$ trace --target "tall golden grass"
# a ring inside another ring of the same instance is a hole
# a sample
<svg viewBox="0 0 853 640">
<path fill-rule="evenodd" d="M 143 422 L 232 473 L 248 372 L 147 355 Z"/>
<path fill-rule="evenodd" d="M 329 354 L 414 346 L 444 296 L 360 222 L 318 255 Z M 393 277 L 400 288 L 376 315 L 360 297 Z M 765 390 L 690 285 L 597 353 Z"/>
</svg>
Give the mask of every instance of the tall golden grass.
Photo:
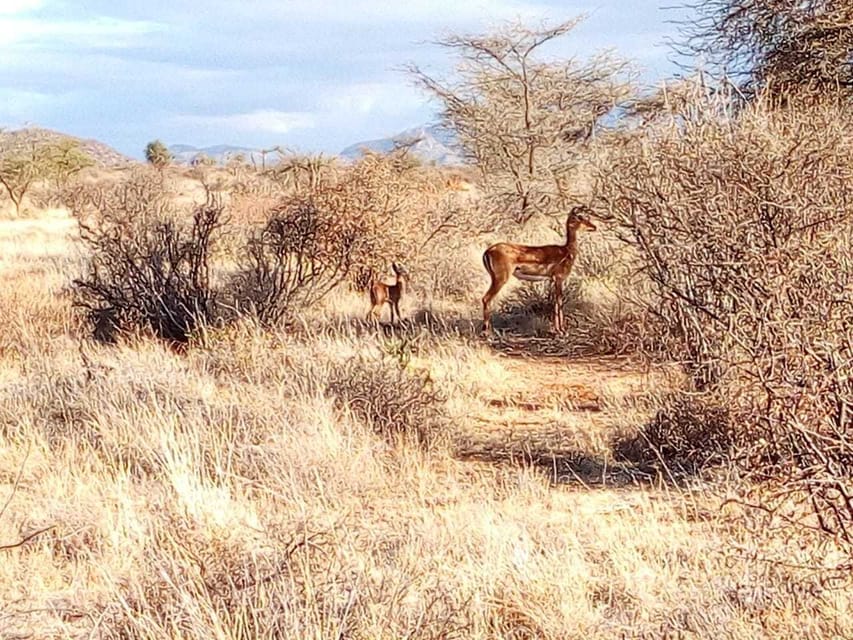
<svg viewBox="0 0 853 640">
<path fill-rule="evenodd" d="M 726 484 L 647 482 L 613 457 L 612 442 L 639 432 L 656 409 L 669 376 L 621 359 L 567 360 L 536 356 L 535 341 L 482 342 L 475 337 L 476 294 L 485 283 L 471 272 L 469 304 L 414 293 L 404 307 L 411 324 L 393 336 L 366 330 L 351 318 L 364 316 L 367 300 L 346 290 L 301 317 L 300 330 L 260 330 L 245 322 L 210 332 L 205 342 L 181 356 L 143 337 L 105 348 L 83 340 L 67 288 L 81 266 L 73 225 L 66 218 L 0 224 L 0 245 L 6 248 L 0 271 L 0 530 L 0 636 L 83 638 L 378 638 L 849 637 L 853 632 L 848 590 L 830 588 L 804 569 L 823 559 L 823 547 L 804 536 L 791 539 L 755 529 L 749 513 L 723 503 Z M 414 394 L 443 436 L 426 447 L 415 439 L 389 439 L 375 428 L 383 413 L 360 410 L 351 401 L 362 387 L 341 389 L 348 366 L 364 379 L 392 381 L 374 393 L 393 395 L 396 376 L 427 380 L 429 395 Z M 766 563 L 758 552 L 773 550 L 787 563 Z M 525 348 L 523 359 L 505 356 Z"/>
</svg>

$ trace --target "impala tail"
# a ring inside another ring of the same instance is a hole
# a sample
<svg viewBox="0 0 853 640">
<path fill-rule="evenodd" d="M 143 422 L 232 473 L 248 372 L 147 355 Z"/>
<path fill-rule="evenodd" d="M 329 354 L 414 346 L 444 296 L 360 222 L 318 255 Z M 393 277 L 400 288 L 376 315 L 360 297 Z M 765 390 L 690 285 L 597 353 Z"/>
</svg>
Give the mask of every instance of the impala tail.
<svg viewBox="0 0 853 640">
<path fill-rule="evenodd" d="M 489 248 L 483 254 L 482 258 L 483 262 L 485 268 L 490 275 L 494 273 L 492 266 Z"/>
</svg>

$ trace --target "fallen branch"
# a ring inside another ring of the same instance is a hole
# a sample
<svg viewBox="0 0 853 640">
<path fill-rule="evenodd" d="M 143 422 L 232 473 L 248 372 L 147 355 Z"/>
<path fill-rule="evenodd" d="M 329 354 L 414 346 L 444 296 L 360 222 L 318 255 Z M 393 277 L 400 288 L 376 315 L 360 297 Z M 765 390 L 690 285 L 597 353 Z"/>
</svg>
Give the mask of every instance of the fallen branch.
<svg viewBox="0 0 853 640">
<path fill-rule="evenodd" d="M 44 533 L 56 527 L 55 525 L 51 525 L 47 527 L 30 534 L 19 541 L 18 542 L 6 545 L 0 545 L 0 551 L 4 551 L 14 549 L 22 546 L 31 540 Z"/>
</svg>

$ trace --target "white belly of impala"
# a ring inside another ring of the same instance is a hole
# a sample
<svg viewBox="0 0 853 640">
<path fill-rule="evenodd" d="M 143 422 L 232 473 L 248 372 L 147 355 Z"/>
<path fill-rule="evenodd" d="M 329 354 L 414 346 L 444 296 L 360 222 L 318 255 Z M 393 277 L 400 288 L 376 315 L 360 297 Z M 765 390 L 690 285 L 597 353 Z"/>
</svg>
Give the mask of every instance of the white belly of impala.
<svg viewBox="0 0 853 640">
<path fill-rule="evenodd" d="M 516 268 L 513 273 L 514 277 L 518 279 L 523 281 L 534 282 L 538 282 L 550 280 L 550 276 L 542 273 L 528 272 L 523 271 L 521 268 Z"/>
</svg>

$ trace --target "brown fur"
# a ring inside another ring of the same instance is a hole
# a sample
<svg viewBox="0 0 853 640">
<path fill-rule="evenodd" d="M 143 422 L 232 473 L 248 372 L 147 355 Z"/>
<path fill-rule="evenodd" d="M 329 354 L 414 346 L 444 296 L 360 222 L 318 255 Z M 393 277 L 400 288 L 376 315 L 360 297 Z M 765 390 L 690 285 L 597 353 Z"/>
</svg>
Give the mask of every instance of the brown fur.
<svg viewBox="0 0 853 640">
<path fill-rule="evenodd" d="M 563 331 L 562 285 L 571 270 L 577 255 L 577 232 L 582 229 L 595 230 L 595 225 L 582 214 L 586 207 L 574 207 L 566 220 L 566 242 L 562 245 L 531 246 L 508 243 L 500 243 L 490 246 L 483 254 L 484 265 L 491 278 L 490 287 L 482 299 L 483 309 L 484 332 L 491 332 L 490 304 L 512 275 L 523 280 L 550 280 L 554 287 L 554 306 L 553 323 L 556 331 Z"/>
<path fill-rule="evenodd" d="M 397 322 L 401 321 L 401 316 L 399 306 L 400 300 L 405 293 L 408 282 L 408 276 L 407 272 L 395 263 L 392 263 L 392 268 L 396 276 L 395 283 L 390 285 L 376 280 L 371 286 L 369 291 L 371 307 L 367 314 L 366 319 L 374 318 L 378 323 L 381 312 L 382 305 L 388 302 L 391 312 L 391 322 L 394 323 L 396 314 Z"/>
</svg>

